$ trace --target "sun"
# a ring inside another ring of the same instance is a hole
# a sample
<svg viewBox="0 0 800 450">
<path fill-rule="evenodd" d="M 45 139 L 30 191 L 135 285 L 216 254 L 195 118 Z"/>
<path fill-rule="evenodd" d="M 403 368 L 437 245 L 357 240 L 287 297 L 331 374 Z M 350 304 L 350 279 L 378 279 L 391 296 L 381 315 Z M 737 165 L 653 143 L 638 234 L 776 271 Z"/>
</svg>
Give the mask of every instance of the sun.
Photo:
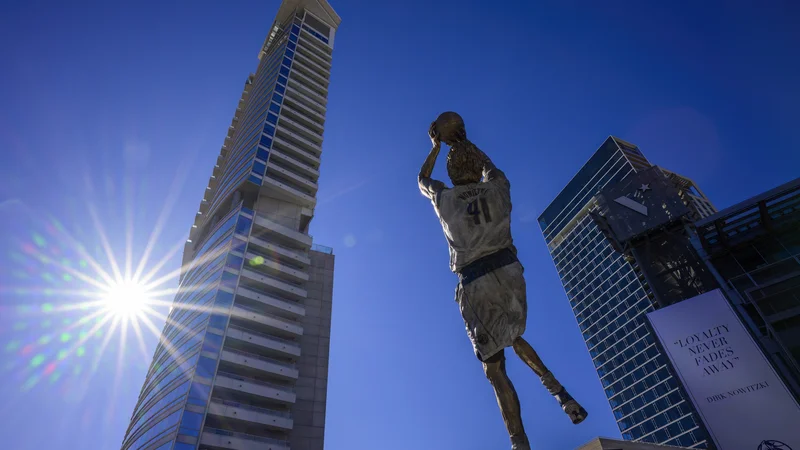
<svg viewBox="0 0 800 450">
<path fill-rule="evenodd" d="M 102 299 L 104 308 L 111 314 L 116 317 L 124 319 L 129 319 L 138 316 L 144 309 L 151 299 L 147 289 L 141 284 L 131 280 L 125 280 L 120 282 L 116 282 L 107 287 Z"/>
</svg>

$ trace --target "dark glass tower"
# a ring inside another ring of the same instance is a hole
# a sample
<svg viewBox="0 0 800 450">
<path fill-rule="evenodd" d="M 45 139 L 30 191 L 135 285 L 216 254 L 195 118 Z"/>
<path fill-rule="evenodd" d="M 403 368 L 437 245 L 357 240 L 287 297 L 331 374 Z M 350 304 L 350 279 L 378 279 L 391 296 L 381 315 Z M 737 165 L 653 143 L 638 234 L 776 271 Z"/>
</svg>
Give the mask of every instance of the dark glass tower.
<svg viewBox="0 0 800 450">
<path fill-rule="evenodd" d="M 637 275 L 637 268 L 613 249 L 589 214 L 597 209 L 596 196 L 603 187 L 612 185 L 633 174 L 651 167 L 650 163 L 635 145 L 610 136 L 559 194 L 538 219 L 547 244 L 579 326 L 624 439 L 697 448 L 707 448 L 705 432 L 668 366 L 668 358 L 657 349 L 655 337 L 647 330 L 645 314 L 654 308 L 647 288 Z M 662 171 L 678 188 L 698 217 L 705 217 L 716 210 L 691 180 L 667 171 Z"/>
</svg>

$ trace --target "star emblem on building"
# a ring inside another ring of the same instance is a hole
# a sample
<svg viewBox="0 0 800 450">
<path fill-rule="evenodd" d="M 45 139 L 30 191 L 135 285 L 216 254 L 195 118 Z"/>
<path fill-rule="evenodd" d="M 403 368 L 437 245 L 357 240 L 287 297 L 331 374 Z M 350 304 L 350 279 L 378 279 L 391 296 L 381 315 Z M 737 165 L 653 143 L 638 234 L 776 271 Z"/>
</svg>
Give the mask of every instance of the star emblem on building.
<svg viewBox="0 0 800 450">
<path fill-rule="evenodd" d="M 637 189 L 642 192 L 640 193 L 644 193 L 647 191 L 651 190 L 650 185 L 648 184 L 643 184 Z"/>
</svg>

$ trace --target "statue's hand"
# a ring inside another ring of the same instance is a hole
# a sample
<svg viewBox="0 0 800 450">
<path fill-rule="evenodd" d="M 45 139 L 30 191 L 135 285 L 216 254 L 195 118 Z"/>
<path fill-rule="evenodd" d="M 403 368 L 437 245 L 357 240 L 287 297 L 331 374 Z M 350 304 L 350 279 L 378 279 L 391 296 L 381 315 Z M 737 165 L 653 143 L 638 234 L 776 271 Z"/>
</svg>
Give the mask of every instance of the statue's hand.
<svg viewBox="0 0 800 450">
<path fill-rule="evenodd" d="M 431 142 L 434 147 L 439 146 L 440 146 L 440 136 L 436 126 L 436 121 L 432 122 L 429 128 L 428 134 L 431 140 Z"/>
</svg>

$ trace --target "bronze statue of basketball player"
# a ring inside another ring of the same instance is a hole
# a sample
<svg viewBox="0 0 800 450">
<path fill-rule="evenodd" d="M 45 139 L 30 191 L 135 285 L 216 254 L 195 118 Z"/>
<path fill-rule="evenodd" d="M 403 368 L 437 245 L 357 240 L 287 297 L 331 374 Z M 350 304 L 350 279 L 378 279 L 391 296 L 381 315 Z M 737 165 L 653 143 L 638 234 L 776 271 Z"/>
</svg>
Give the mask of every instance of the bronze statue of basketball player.
<svg viewBox="0 0 800 450">
<path fill-rule="evenodd" d="M 433 146 L 419 173 L 418 184 L 422 194 L 430 199 L 442 225 L 449 247 L 451 269 L 459 278 L 455 296 L 476 356 L 482 362 L 485 373 L 492 385 L 514 450 L 529 450 L 530 446 L 523 427 L 518 396 L 506 373 L 504 349 L 509 346 L 540 378 L 541 382 L 575 424 L 582 422 L 588 413 L 572 398 L 543 363 L 532 347 L 521 337 L 526 328 L 527 308 L 524 270 L 517 257 L 510 230 L 510 215 L 512 207 L 509 182 L 503 172 L 494 166 L 490 159 L 467 138 L 463 119 L 455 112 L 444 112 L 430 125 L 429 134 Z M 447 157 L 447 173 L 454 187 L 448 188 L 441 182 L 430 178 L 441 147 L 441 141 L 451 147 Z"/>
</svg>

